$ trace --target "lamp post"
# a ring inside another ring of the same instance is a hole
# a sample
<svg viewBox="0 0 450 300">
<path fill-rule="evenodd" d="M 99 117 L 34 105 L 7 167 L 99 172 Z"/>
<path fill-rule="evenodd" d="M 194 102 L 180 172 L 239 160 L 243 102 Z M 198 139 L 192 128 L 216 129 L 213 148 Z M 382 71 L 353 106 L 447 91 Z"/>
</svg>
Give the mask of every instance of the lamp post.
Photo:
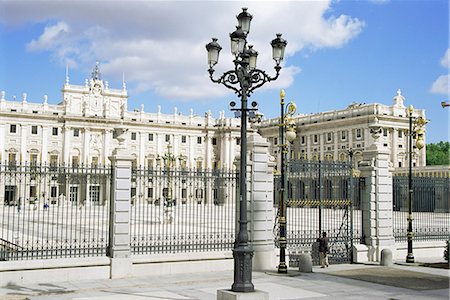
<svg viewBox="0 0 450 300">
<path fill-rule="evenodd" d="M 280 239 L 279 237 L 280 256 L 280 260 L 278 268 L 278 273 L 287 273 L 287 267 L 285 259 L 286 245 L 287 247 L 286 228 L 287 223 L 286 220 L 286 201 L 287 197 L 286 186 L 286 170 L 288 147 L 286 140 L 291 143 L 296 137 L 296 129 L 295 124 L 291 116 L 296 112 L 296 107 L 295 103 L 291 102 L 287 104 L 285 113 L 284 104 L 285 93 L 282 89 L 280 95 L 280 102 L 281 110 L 279 126 L 279 132 L 281 152 L 281 181 L 279 207 L 280 214 L 279 219 Z"/>
<path fill-rule="evenodd" d="M 412 177 L 412 166 L 413 146 L 412 141 L 414 135 L 416 138 L 416 146 L 420 151 L 425 145 L 423 138 L 424 132 L 424 125 L 429 122 L 420 116 L 413 121 L 413 107 L 414 106 L 410 105 L 407 110 L 409 121 L 409 133 L 408 135 L 409 139 L 408 160 L 409 164 L 408 177 L 408 215 L 407 220 L 408 224 L 407 235 L 407 252 L 406 263 L 414 263 L 413 246 L 413 230 L 412 223 L 413 219 L 412 214 L 413 194 Z"/>
<path fill-rule="evenodd" d="M 276 75 L 273 77 L 269 76 L 266 72 L 256 68 L 258 52 L 253 49 L 253 46 L 247 43 L 247 37 L 249 33 L 251 21 L 253 17 L 247 12 L 247 8 L 243 8 L 241 13 L 237 16 L 238 24 L 235 31 L 230 34 L 231 46 L 231 52 L 235 58 L 233 61 L 235 68 L 225 72 L 217 79 L 213 78 L 214 71 L 214 66 L 218 63 L 219 53 L 222 48 L 217 42 L 216 38 L 206 45 L 208 53 L 209 74 L 212 82 L 220 84 L 234 91 L 237 96 L 241 99 L 241 109 L 233 108 L 237 103 L 233 102 L 230 103 L 232 110 L 239 111 L 241 118 L 240 177 L 239 220 L 239 230 L 235 242 L 233 251 L 234 265 L 234 281 L 232 287 L 232 291 L 237 292 L 254 292 L 254 287 L 252 280 L 252 264 L 253 250 L 248 240 L 247 213 L 247 178 L 246 174 L 247 160 L 247 116 L 255 113 L 257 103 L 252 101 L 252 108 L 247 108 L 247 103 L 248 99 L 255 90 L 266 83 L 277 79 L 282 68 L 280 64 L 283 60 L 284 52 L 287 42 L 281 38 L 281 34 L 277 34 L 275 39 L 271 42 L 273 57 L 276 63 L 275 67 Z"/>
<path fill-rule="evenodd" d="M 161 166 L 161 162 L 164 161 L 164 167 L 167 171 L 167 193 L 163 203 L 164 211 L 164 221 L 168 223 L 172 223 L 172 207 L 174 203 L 174 199 L 172 199 L 171 175 L 171 169 L 176 166 L 176 160 L 179 159 L 182 166 L 185 160 L 185 157 L 181 155 L 176 157 L 171 151 L 172 147 L 170 143 L 167 146 L 168 151 L 162 156 L 158 155 L 156 159 L 157 164 Z"/>
</svg>

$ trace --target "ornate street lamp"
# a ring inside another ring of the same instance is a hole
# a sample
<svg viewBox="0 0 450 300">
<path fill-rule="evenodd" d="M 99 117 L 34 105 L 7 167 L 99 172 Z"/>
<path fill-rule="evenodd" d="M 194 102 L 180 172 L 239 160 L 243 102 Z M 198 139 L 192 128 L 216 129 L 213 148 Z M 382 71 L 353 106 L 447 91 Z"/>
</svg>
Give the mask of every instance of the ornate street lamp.
<svg viewBox="0 0 450 300">
<path fill-rule="evenodd" d="M 281 68 L 284 52 L 287 42 L 281 38 L 281 34 L 277 34 L 277 38 L 272 41 L 273 57 L 276 63 L 275 68 L 276 74 L 273 78 L 266 74 L 266 72 L 256 68 L 257 57 L 258 53 L 252 46 L 247 44 L 247 36 L 250 30 L 252 16 L 248 13 L 246 8 L 237 16 L 238 24 L 235 31 L 230 34 L 231 48 L 231 52 L 235 57 L 234 61 L 235 68 L 226 72 L 217 79 L 213 79 L 214 67 L 218 62 L 219 54 L 222 48 L 214 37 L 206 46 L 208 53 L 208 59 L 210 79 L 215 83 L 222 84 L 226 87 L 234 91 L 237 96 L 241 98 L 241 108 L 236 110 L 240 111 L 241 119 L 240 175 L 240 190 L 239 231 L 235 241 L 233 252 L 234 262 L 234 282 L 231 289 L 235 292 L 254 292 L 254 287 L 252 280 L 252 262 L 253 250 L 248 240 L 247 213 L 247 179 L 246 175 L 247 155 L 247 120 L 248 112 L 255 112 L 257 103 L 253 101 L 252 108 L 247 108 L 247 100 L 255 90 L 266 83 L 277 79 Z M 234 102 L 229 104 L 233 107 Z"/>
<path fill-rule="evenodd" d="M 412 141 L 414 135 L 416 138 L 416 147 L 420 150 L 426 145 L 423 138 L 424 134 L 424 127 L 429 121 L 423 118 L 424 117 L 413 118 L 413 107 L 414 106 L 410 105 L 407 110 L 409 121 L 409 134 L 408 132 L 409 140 L 408 158 L 409 162 L 408 183 L 408 215 L 407 219 L 408 223 L 407 236 L 407 252 L 406 263 L 414 263 L 413 246 L 413 230 L 412 223 L 413 219 L 412 214 L 413 194 L 412 177 L 412 164 L 413 146 Z"/>
<path fill-rule="evenodd" d="M 177 159 L 180 161 L 180 165 L 183 166 L 186 158 L 182 155 L 177 156 L 172 153 L 171 150 L 172 147 L 170 143 L 167 146 L 168 151 L 162 156 L 158 155 L 156 158 L 157 165 L 161 167 L 163 161 L 164 163 L 164 167 L 167 173 L 167 193 L 163 203 L 165 219 L 164 221 L 169 224 L 172 223 L 172 208 L 176 199 L 173 199 L 172 194 L 172 181 L 171 183 L 172 176 L 171 171 L 172 173 L 172 168 L 176 167 L 176 163 Z"/>
<path fill-rule="evenodd" d="M 281 112 L 279 126 L 279 133 L 281 152 L 281 181 L 279 207 L 280 216 L 279 217 L 279 223 L 280 235 L 279 239 L 280 255 L 280 260 L 278 268 L 278 273 L 287 273 L 287 267 L 285 259 L 285 255 L 287 243 L 286 232 L 286 201 L 287 197 L 286 188 L 286 170 L 288 147 L 286 141 L 291 142 L 295 140 L 296 136 L 296 128 L 295 123 L 292 117 L 296 111 L 296 107 L 295 103 L 291 102 L 287 104 L 285 113 L 284 102 L 285 94 L 284 90 L 281 90 L 280 95 L 280 100 Z"/>
</svg>

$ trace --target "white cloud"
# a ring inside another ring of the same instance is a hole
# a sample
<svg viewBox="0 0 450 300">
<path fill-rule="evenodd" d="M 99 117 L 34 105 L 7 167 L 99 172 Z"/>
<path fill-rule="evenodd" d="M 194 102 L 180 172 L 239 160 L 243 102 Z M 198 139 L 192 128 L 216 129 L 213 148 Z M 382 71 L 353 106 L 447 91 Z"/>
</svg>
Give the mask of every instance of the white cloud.
<svg viewBox="0 0 450 300">
<path fill-rule="evenodd" d="M 431 92 L 439 94 L 448 95 L 446 96 L 450 95 L 450 87 L 449 83 L 450 79 L 450 75 L 440 75 L 437 80 L 433 83 L 431 88 Z"/>
<path fill-rule="evenodd" d="M 38 40 L 34 39 L 26 45 L 29 51 L 50 50 L 60 46 L 63 36 L 69 32 L 69 26 L 64 22 L 59 22 L 55 25 L 50 25 L 45 27 L 44 31 L 41 36 L 37 39 Z"/>
<path fill-rule="evenodd" d="M 433 83 L 430 90 L 433 93 L 442 94 L 447 96 L 448 98 L 450 95 L 450 83 L 449 85 L 450 78 L 450 74 L 446 74 L 448 75 L 442 75 L 437 78 Z M 450 68 L 450 48 L 446 50 L 446 51 L 440 62 L 441 65 L 445 68 Z"/>
<path fill-rule="evenodd" d="M 449 47 L 440 62 L 442 66 L 446 68 L 450 68 L 450 49 Z"/>
<path fill-rule="evenodd" d="M 138 91 L 152 90 L 164 97 L 190 100 L 222 95 L 230 92 L 211 83 L 208 79 L 205 44 L 209 42 L 211 37 L 217 37 L 223 48 L 216 73 L 221 75 L 224 70 L 232 68 L 232 58 L 229 52 L 229 33 L 233 31 L 236 24 L 235 15 L 239 13 L 242 6 L 246 6 L 253 17 L 249 41 L 259 53 L 258 66 L 272 75 L 274 74 L 270 42 L 279 31 L 288 42 L 284 67 L 279 79 L 264 88 L 285 88 L 293 83 L 295 74 L 300 71 L 300 66 L 293 65 L 289 58 L 305 48 L 314 49 L 341 47 L 357 36 L 364 26 L 364 22 L 346 15 L 331 15 L 331 1 L 251 1 L 244 4 L 237 1 L 165 1 L 38 1 L 7 1 L 1 4 L 8 13 L 0 17 L 0 22 L 13 26 L 30 22 L 41 23 L 58 21 L 57 25 L 48 25 L 39 37 L 32 40 L 26 47 L 31 51 L 49 51 L 64 64 L 68 62 L 73 66 L 78 65 L 90 70 L 96 60 L 101 61 L 101 68 L 104 77 L 120 79 L 124 71 L 128 82 L 132 82 Z"/>
</svg>

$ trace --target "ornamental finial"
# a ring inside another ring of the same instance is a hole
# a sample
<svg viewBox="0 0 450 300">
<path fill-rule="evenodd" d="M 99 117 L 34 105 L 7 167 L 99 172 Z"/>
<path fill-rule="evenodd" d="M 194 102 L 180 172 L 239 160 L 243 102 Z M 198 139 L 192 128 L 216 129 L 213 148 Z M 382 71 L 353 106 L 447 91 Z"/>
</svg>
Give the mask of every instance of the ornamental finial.
<svg viewBox="0 0 450 300">
<path fill-rule="evenodd" d="M 97 60 L 96 65 L 92 73 L 92 79 L 95 80 L 101 80 L 101 73 L 99 67 L 99 63 Z"/>
</svg>

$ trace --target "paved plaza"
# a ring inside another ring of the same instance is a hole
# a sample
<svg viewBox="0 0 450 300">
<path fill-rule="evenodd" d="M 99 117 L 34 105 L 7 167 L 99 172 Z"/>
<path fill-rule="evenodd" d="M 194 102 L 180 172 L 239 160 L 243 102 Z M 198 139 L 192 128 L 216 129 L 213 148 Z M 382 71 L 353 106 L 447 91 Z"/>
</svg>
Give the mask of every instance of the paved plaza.
<svg viewBox="0 0 450 300">
<path fill-rule="evenodd" d="M 342 265 L 332 265 L 328 268 L 322 269 L 318 267 L 313 267 L 313 273 L 300 273 L 291 269 L 287 276 L 281 276 L 274 272 L 253 272 L 253 282 L 256 289 L 268 292 L 271 300 L 320 299 L 449 299 L 449 270 L 424 267 L 419 264 L 408 265 L 396 264 L 391 267 L 383 267 L 373 264 L 344 264 Z M 101 299 L 192 300 L 209 300 L 216 299 L 217 289 L 230 289 L 233 278 L 233 271 L 226 272 L 183 274 L 168 276 L 151 276 L 122 279 L 81 281 L 71 282 L 55 283 L 45 282 L 44 278 L 42 283 L 23 286 L 13 285 L 0 288 L 0 298 L 5 300 L 18 299 L 69 299 L 86 300 Z"/>
</svg>

